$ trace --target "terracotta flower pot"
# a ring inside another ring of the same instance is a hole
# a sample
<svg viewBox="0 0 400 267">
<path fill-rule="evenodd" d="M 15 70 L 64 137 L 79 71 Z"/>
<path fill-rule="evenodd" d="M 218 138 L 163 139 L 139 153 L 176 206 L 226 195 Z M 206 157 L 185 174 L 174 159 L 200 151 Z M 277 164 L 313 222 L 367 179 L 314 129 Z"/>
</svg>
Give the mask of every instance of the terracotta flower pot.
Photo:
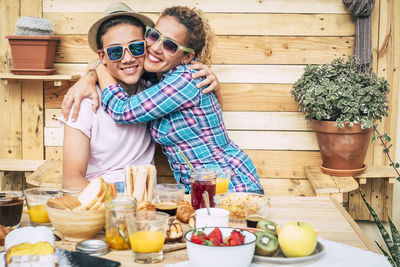
<svg viewBox="0 0 400 267">
<path fill-rule="evenodd" d="M 53 66 L 57 44 L 61 37 L 49 36 L 13 36 L 6 36 L 9 41 L 13 62 L 13 67 L 10 71 L 15 74 L 35 74 L 39 75 L 55 73 L 56 70 Z"/>
<path fill-rule="evenodd" d="M 312 120 L 311 125 L 316 134 L 317 139 L 323 163 L 321 166 L 323 172 L 331 175 L 342 176 L 350 176 L 357 175 L 367 170 L 364 161 L 371 138 L 372 128 L 361 129 L 360 125 L 356 124 L 352 127 L 346 125 L 343 129 L 335 127 L 333 121 L 324 121 Z"/>
</svg>

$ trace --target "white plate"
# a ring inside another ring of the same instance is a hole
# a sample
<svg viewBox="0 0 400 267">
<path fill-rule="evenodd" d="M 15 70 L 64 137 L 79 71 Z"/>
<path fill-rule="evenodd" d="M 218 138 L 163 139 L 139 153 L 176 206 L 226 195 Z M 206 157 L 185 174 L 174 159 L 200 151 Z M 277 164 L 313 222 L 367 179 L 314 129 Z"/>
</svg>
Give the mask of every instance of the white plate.
<svg viewBox="0 0 400 267">
<path fill-rule="evenodd" d="M 317 244 L 316 248 L 313 253 L 309 256 L 303 257 L 298 257 L 288 258 L 286 257 L 279 251 L 278 255 L 269 257 L 265 256 L 254 255 L 253 260 L 255 262 L 273 263 L 278 264 L 287 264 L 302 263 L 307 262 L 314 261 L 320 258 L 325 252 L 325 250 L 323 244 L 319 242 L 317 242 Z"/>
</svg>

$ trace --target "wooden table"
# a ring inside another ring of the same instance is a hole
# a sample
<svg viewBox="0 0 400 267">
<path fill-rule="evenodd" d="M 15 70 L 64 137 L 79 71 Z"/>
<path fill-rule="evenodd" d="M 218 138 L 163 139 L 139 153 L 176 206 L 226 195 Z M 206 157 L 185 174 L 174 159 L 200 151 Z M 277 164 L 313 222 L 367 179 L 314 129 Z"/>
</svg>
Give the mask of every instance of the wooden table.
<svg viewBox="0 0 400 267">
<path fill-rule="evenodd" d="M 271 197 L 271 206 L 269 218 L 279 224 L 282 224 L 292 220 L 304 221 L 310 223 L 318 231 L 319 236 L 329 240 L 338 242 L 379 253 L 376 247 L 367 237 L 361 229 L 339 203 L 335 200 L 325 197 L 274 197 Z M 133 263 L 131 251 L 126 250 L 124 251 L 112 251 L 102 257 L 120 262 L 122 266 L 143 266 L 145 265 Z M 167 264 L 175 263 L 188 260 L 187 254 L 185 249 L 167 253 L 166 252 L 164 261 L 158 264 L 146 264 L 146 266 L 163 266 Z M 71 242 L 61 241 L 57 241 L 56 246 L 60 248 L 71 250 L 75 250 L 75 244 Z M 24 213 L 24 220 L 23 224 L 26 224 L 27 215 Z"/>
</svg>

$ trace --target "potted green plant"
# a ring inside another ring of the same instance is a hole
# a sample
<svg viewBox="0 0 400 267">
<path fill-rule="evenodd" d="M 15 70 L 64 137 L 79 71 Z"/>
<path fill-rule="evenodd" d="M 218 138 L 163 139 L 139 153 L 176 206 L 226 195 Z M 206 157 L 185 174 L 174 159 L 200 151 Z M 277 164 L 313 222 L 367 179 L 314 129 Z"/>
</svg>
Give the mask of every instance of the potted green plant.
<svg viewBox="0 0 400 267">
<path fill-rule="evenodd" d="M 346 60 L 342 58 L 334 59 L 330 64 L 316 65 L 307 65 L 302 75 L 294 84 L 291 92 L 298 103 L 300 109 L 311 122 L 311 127 L 315 131 L 323 162 L 321 166 L 322 171 L 329 174 L 341 176 L 350 176 L 362 173 L 366 168 L 364 162 L 371 136 L 372 128 L 377 121 L 381 121 L 383 117 L 388 115 L 388 101 L 387 94 L 389 90 L 388 82 L 384 78 L 379 78 L 372 71 L 366 72 L 359 70 L 356 59 L 352 57 Z"/>
<path fill-rule="evenodd" d="M 13 62 L 13 68 L 9 70 L 15 74 L 27 74 L 40 75 L 53 74 L 56 70 L 53 66 L 57 44 L 60 38 L 52 35 L 53 34 L 52 25 L 47 19 L 28 16 L 23 16 L 17 21 L 14 35 L 6 36 L 9 41 Z"/>
</svg>

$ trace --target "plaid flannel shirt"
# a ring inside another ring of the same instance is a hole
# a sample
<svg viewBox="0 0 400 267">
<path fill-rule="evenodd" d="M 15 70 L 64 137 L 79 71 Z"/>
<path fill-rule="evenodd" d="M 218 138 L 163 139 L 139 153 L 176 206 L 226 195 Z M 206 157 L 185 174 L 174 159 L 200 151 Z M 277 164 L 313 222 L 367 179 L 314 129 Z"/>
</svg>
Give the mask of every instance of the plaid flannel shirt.
<svg viewBox="0 0 400 267">
<path fill-rule="evenodd" d="M 162 80 L 157 84 L 133 96 L 128 96 L 120 85 L 112 85 L 104 89 L 102 93 L 102 106 L 117 123 L 136 123 L 149 122 L 149 130 L 154 141 L 162 145 L 163 151 L 167 157 L 176 181 L 185 185 L 186 189 L 190 191 L 190 170 L 179 153 L 179 147 L 195 168 L 216 168 L 223 169 L 230 168 L 233 173 L 228 191 L 263 193 L 256 169 L 248 156 L 236 146 L 228 136 L 223 121 L 221 109 L 214 94 L 202 94 L 200 89 L 196 88 L 196 83 L 202 79 L 192 79 L 193 70 L 189 69 L 187 65 L 180 65 L 165 73 Z"/>
</svg>

